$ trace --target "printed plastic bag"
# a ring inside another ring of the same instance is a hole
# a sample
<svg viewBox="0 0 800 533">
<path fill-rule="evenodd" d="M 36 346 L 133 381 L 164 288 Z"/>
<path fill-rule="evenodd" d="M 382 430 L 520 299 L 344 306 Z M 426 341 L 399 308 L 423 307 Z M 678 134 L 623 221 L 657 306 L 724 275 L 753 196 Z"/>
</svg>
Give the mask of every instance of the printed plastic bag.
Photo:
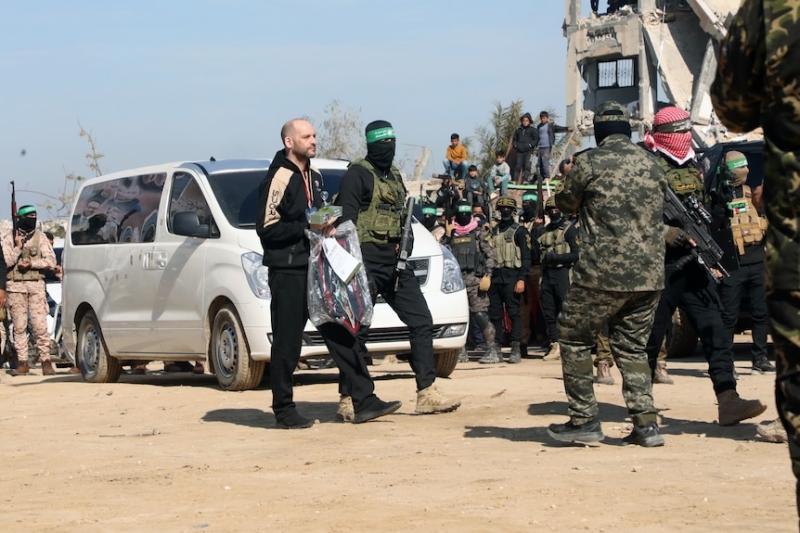
<svg viewBox="0 0 800 533">
<path fill-rule="evenodd" d="M 354 336 L 362 325 L 370 325 L 373 313 L 373 309 L 366 271 L 363 265 L 359 266 L 349 281 L 345 281 L 335 272 L 334 265 L 341 272 L 341 264 L 332 265 L 331 260 L 325 252 L 325 239 L 320 232 L 305 230 L 310 242 L 310 255 L 308 275 L 308 307 L 310 320 L 316 326 L 329 322 L 334 322 L 346 327 Z M 335 236 L 331 238 L 357 261 L 361 264 L 362 258 L 356 227 L 350 220 L 338 226 Z M 335 244 L 329 241 L 328 246 Z"/>
</svg>

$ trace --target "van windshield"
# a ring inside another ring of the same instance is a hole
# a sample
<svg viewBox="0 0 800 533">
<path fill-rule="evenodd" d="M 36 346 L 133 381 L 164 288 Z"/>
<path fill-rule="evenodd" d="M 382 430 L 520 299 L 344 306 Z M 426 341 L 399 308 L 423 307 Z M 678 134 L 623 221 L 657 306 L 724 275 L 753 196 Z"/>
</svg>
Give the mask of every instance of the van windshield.
<svg viewBox="0 0 800 533">
<path fill-rule="evenodd" d="M 258 199 L 259 187 L 266 173 L 263 169 L 247 171 L 216 173 L 208 176 L 210 186 L 226 218 L 231 225 L 238 228 L 255 228 L 255 223 Z M 328 202 L 332 202 L 334 195 L 338 192 L 341 179 L 346 169 L 327 169 L 321 171 L 323 175 L 324 188 L 328 193 Z"/>
</svg>

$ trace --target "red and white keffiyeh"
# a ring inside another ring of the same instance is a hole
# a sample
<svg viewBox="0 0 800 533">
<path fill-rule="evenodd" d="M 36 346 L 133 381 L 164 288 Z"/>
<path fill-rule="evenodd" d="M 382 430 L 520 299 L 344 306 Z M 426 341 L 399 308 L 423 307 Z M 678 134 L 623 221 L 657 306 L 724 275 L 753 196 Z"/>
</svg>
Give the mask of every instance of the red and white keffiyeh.
<svg viewBox="0 0 800 533">
<path fill-rule="evenodd" d="M 683 164 L 693 158 L 695 153 L 692 147 L 692 131 L 682 132 L 662 132 L 656 131 L 659 126 L 676 122 L 688 123 L 690 116 L 687 112 L 674 106 L 670 106 L 663 109 L 654 115 L 654 131 L 646 133 L 644 139 L 645 144 L 649 149 L 663 153 L 679 164 Z"/>
</svg>

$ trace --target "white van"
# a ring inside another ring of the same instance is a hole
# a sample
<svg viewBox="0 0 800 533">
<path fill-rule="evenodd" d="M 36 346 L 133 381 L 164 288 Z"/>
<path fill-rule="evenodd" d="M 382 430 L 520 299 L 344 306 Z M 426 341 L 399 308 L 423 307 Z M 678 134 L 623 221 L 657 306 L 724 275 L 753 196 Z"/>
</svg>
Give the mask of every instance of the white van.
<svg viewBox="0 0 800 533">
<path fill-rule="evenodd" d="M 255 222 L 259 186 L 269 167 L 270 160 L 226 160 L 167 164 L 111 174 L 85 181 L 77 197 L 65 244 L 62 304 L 65 348 L 73 355 L 87 382 L 114 382 L 121 375 L 123 361 L 207 361 L 222 388 L 230 390 L 251 389 L 260 383 L 271 349 L 270 293 Z M 437 376 L 447 376 L 454 370 L 459 349 L 465 344 L 469 318 L 466 292 L 456 260 L 415 220 L 413 253 L 409 265 L 415 270 L 433 317 Z M 408 330 L 386 303 L 377 303 L 367 345 L 370 355 L 409 353 Z M 331 199 L 337 190 L 348 162 L 315 159 Z M 306 327 L 302 358 L 328 354 L 320 335 L 309 321 Z"/>
</svg>

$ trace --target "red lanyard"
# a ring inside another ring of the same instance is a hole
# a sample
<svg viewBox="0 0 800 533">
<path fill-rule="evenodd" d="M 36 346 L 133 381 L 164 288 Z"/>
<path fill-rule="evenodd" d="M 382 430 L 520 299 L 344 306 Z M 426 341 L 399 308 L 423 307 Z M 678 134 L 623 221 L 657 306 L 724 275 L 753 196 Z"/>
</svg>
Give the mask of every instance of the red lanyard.
<svg viewBox="0 0 800 533">
<path fill-rule="evenodd" d="M 307 167 L 302 173 L 304 181 L 304 187 L 306 195 L 309 209 L 312 207 L 312 200 L 313 196 L 311 188 L 310 176 L 310 172 Z"/>
</svg>

